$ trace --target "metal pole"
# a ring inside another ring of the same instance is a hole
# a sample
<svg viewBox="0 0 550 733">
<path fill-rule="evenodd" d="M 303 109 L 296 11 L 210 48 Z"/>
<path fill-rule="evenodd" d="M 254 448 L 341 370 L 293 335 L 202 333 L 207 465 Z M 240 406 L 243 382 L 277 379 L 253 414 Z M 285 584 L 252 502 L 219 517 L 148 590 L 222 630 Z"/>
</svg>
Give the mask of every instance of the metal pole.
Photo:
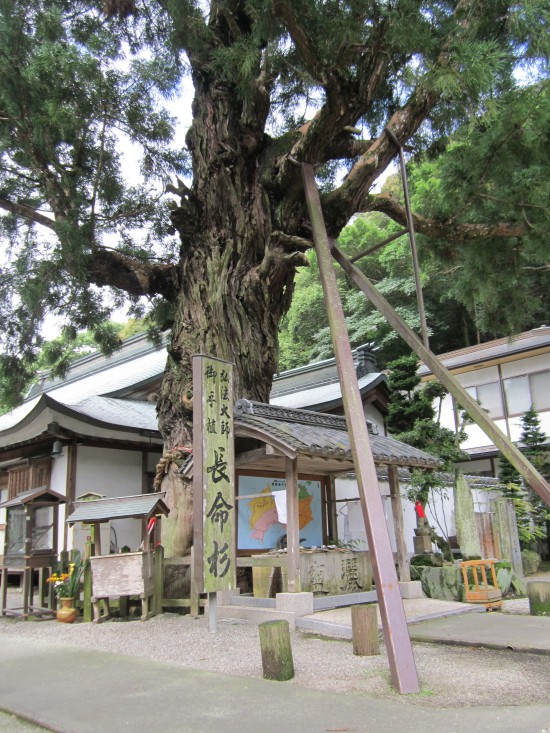
<svg viewBox="0 0 550 733">
<path fill-rule="evenodd" d="M 404 234 L 408 233 L 408 229 L 402 229 L 378 243 L 352 257 L 350 261 L 355 262 L 375 252 L 404 235 Z"/>
<path fill-rule="evenodd" d="M 373 562 L 373 568 L 393 686 L 401 693 L 417 693 L 420 688 L 410 640 L 381 497 L 368 432 L 347 332 L 345 319 L 334 270 L 317 187 L 312 166 L 308 164 L 301 164 L 307 201 L 336 360 L 361 503 L 369 547 Z"/>
<path fill-rule="evenodd" d="M 402 147 L 393 133 L 389 128 L 385 128 L 389 137 L 398 149 L 406 214 L 410 243 L 418 306 L 421 326 L 422 339 L 425 347 L 429 349 L 429 343 L 425 310 L 422 288 L 420 278 L 420 271 L 415 236 L 414 225 L 411 208 L 405 162 Z"/>
<path fill-rule="evenodd" d="M 549 507 L 550 505 L 550 485 L 517 448 L 496 425 L 493 421 L 432 352 L 426 347 L 363 273 L 331 242 L 331 251 L 333 256 L 347 274 L 384 316 L 388 322 L 427 366 L 441 383 L 456 399 L 474 422 L 479 425 L 505 457 L 518 471 L 528 484 Z"/>
</svg>

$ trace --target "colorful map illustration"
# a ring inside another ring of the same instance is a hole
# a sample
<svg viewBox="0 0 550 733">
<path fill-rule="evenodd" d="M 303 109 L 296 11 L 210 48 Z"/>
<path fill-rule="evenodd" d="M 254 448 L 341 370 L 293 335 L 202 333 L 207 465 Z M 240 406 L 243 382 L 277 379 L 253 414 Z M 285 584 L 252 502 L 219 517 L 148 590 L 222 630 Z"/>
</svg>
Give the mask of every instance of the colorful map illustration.
<svg viewBox="0 0 550 733">
<path fill-rule="evenodd" d="M 279 521 L 279 515 L 273 493 L 286 490 L 285 479 L 264 477 L 241 476 L 239 480 L 239 495 L 246 497 L 239 501 L 238 530 L 238 549 L 269 549 L 277 546 L 278 541 L 286 534 L 286 524 Z M 322 544 L 321 485 L 319 481 L 299 481 L 299 521 L 301 546 L 318 546 Z"/>
</svg>

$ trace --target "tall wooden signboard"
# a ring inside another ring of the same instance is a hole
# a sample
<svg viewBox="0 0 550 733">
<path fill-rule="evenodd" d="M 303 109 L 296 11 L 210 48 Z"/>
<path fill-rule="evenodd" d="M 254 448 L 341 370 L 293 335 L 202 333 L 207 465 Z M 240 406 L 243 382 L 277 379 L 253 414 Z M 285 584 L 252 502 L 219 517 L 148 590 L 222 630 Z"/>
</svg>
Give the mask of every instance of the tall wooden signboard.
<svg viewBox="0 0 550 733">
<path fill-rule="evenodd" d="M 193 389 L 194 541 L 194 575 L 197 592 L 209 593 L 210 630 L 216 630 L 216 591 L 235 589 L 236 585 L 235 536 L 235 524 L 236 512 L 234 474 L 233 382 L 233 365 L 209 356 L 199 355 L 193 357 Z"/>
</svg>

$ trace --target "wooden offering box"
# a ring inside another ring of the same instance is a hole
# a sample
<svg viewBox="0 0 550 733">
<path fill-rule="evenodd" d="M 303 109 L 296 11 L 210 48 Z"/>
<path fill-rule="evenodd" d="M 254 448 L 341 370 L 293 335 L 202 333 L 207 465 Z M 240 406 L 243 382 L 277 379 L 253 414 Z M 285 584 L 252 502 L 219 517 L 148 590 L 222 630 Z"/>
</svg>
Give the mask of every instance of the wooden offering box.
<svg viewBox="0 0 550 733">
<path fill-rule="evenodd" d="M 92 571 L 92 583 L 93 590 L 92 601 L 94 605 L 94 621 L 99 620 L 99 600 L 115 597 L 139 596 L 142 602 L 142 621 L 150 616 L 149 599 L 154 593 L 153 553 L 147 551 L 132 552 L 110 555 L 92 556 L 90 559 Z"/>
</svg>

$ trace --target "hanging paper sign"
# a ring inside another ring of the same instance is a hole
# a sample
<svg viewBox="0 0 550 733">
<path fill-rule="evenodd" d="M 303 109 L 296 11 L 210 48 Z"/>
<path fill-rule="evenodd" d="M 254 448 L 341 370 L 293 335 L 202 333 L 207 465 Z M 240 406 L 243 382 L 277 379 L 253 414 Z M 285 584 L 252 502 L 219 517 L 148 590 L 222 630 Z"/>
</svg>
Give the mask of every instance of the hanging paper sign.
<svg viewBox="0 0 550 733">
<path fill-rule="evenodd" d="M 194 514 L 195 580 L 198 592 L 212 592 L 234 589 L 236 585 L 235 534 L 234 438 L 233 421 L 233 364 L 210 357 L 198 355 L 193 357 L 193 436 Z"/>
</svg>

